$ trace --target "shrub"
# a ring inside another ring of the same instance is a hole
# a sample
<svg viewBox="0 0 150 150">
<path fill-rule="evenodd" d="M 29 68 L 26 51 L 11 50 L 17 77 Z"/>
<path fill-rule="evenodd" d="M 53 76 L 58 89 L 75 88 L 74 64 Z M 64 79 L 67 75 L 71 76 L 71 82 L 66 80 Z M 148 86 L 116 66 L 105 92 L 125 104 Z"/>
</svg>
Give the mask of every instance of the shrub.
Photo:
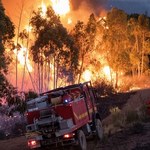
<svg viewBox="0 0 150 150">
<path fill-rule="evenodd" d="M 6 139 L 5 138 L 5 134 L 4 130 L 0 130 L 0 140 Z"/>
<path fill-rule="evenodd" d="M 150 120 L 150 115 L 148 115 L 147 108 L 146 104 L 144 104 L 140 107 L 139 112 L 139 116 L 141 121 L 145 122 L 149 122 Z"/>
<path fill-rule="evenodd" d="M 143 132 L 144 130 L 144 125 L 142 123 L 138 122 L 137 122 L 133 124 L 131 128 L 131 132 L 134 134 L 138 134 Z"/>
<path fill-rule="evenodd" d="M 112 124 L 116 127 L 123 127 L 125 122 L 125 120 L 124 116 L 121 112 L 121 110 L 117 107 L 113 107 L 115 108 L 111 108 L 110 110 L 112 117 Z"/>
<path fill-rule="evenodd" d="M 97 81 L 94 83 L 94 87 L 98 94 L 98 96 L 102 96 L 103 94 L 103 96 L 110 95 L 114 93 L 115 93 L 115 88 L 114 90 L 113 84 L 112 86 L 109 82 L 102 80 L 101 81 Z"/>
<path fill-rule="evenodd" d="M 137 112 L 138 111 L 132 110 L 128 110 L 130 111 L 126 112 L 125 117 L 126 115 L 126 123 L 128 124 L 136 122 L 139 120 L 139 116 Z"/>
<path fill-rule="evenodd" d="M 25 134 L 25 124 L 23 123 L 15 123 L 14 127 L 12 129 L 12 131 L 11 131 L 14 136 L 18 136 L 23 134 L 24 132 Z"/>
</svg>

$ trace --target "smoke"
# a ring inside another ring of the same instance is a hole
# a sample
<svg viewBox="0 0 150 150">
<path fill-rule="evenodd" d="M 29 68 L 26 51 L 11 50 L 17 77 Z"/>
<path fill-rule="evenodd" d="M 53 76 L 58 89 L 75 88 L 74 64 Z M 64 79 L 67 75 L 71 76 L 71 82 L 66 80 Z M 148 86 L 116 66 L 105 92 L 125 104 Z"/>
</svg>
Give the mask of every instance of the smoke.
<svg viewBox="0 0 150 150">
<path fill-rule="evenodd" d="M 96 14 L 94 15 L 98 15 L 102 12 L 101 11 L 105 10 L 106 6 L 108 0 L 70 0 L 72 8 L 72 10 L 76 10 L 75 11 L 79 9 L 81 9 L 79 8 L 83 5 L 85 5 L 85 6 L 88 10 L 90 8 L 93 12 L 94 13 Z"/>
</svg>

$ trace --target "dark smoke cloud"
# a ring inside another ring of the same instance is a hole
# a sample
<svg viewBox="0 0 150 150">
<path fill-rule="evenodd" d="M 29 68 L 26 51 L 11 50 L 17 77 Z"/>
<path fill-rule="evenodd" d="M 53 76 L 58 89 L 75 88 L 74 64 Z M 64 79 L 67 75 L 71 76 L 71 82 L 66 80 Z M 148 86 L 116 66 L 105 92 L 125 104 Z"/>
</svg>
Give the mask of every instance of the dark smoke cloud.
<svg viewBox="0 0 150 150">
<path fill-rule="evenodd" d="M 78 10 L 80 8 L 81 4 L 85 3 L 83 4 L 85 4 L 93 10 L 95 14 L 98 14 L 101 10 L 103 7 L 104 9 L 107 3 L 107 0 L 70 0 L 72 7 L 73 10 Z"/>
</svg>

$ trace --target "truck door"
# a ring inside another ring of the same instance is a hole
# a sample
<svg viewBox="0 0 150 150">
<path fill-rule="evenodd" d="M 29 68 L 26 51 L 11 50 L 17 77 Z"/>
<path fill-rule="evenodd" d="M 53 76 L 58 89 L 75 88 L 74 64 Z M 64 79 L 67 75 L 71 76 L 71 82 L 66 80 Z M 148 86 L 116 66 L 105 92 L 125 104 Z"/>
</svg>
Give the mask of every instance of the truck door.
<svg viewBox="0 0 150 150">
<path fill-rule="evenodd" d="M 85 96 L 85 102 L 86 104 L 89 117 L 90 121 L 92 119 L 92 115 L 94 111 L 94 106 L 93 97 L 92 93 L 91 93 L 89 88 L 87 84 L 85 84 L 83 85 L 83 89 Z"/>
</svg>

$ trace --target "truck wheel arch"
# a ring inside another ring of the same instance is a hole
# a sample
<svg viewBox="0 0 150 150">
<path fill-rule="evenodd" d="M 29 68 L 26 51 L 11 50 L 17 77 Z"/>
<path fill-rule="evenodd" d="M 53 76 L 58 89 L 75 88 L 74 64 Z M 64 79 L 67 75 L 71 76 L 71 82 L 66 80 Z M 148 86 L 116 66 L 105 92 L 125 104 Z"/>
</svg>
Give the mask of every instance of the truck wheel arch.
<svg viewBox="0 0 150 150">
<path fill-rule="evenodd" d="M 99 113 L 98 112 L 95 114 L 93 114 L 93 125 L 96 132 L 96 134 L 97 138 L 101 140 L 103 137 L 103 132 L 102 121 Z"/>
<path fill-rule="evenodd" d="M 77 131 L 78 144 L 80 145 L 78 145 L 80 150 L 87 150 L 87 144 L 86 137 L 83 131 L 83 129 L 82 131 L 81 129 Z"/>
<path fill-rule="evenodd" d="M 94 114 L 93 112 L 92 117 L 93 124 L 95 124 L 95 120 L 98 119 L 101 121 L 102 121 L 102 120 L 99 113 L 97 112 Z"/>
</svg>

